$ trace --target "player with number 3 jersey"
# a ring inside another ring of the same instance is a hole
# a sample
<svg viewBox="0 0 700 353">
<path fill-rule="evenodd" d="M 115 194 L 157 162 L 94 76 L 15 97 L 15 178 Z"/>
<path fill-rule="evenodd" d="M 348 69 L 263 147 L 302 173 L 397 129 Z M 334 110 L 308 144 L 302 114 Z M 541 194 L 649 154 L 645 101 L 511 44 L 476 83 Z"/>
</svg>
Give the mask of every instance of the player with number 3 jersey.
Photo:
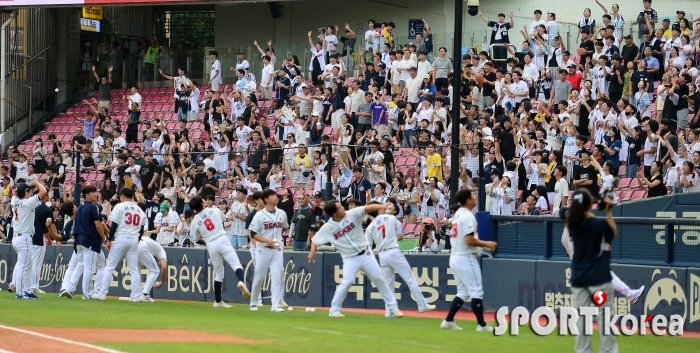
<svg viewBox="0 0 700 353">
<path fill-rule="evenodd" d="M 401 224 L 394 215 L 396 209 L 393 203 L 388 202 L 384 214 L 369 214 L 375 218 L 367 228 L 366 235 L 370 244 L 374 243 L 379 256 L 379 260 L 384 280 L 387 284 L 390 290 L 394 291 L 395 287 L 395 274 L 398 273 L 407 285 L 418 305 L 419 312 L 423 312 L 432 311 L 436 309 L 435 305 L 428 304 L 415 280 L 410 266 L 399 249 L 398 241 L 402 239 L 402 228 Z M 370 205 L 375 204 L 381 204 L 374 200 Z M 390 315 L 387 311 L 386 317 Z"/>
<path fill-rule="evenodd" d="M 131 292 L 130 297 L 133 302 L 143 301 L 147 301 L 141 293 L 141 278 L 138 265 L 138 247 L 139 239 L 144 223 L 148 221 L 146 215 L 134 200 L 134 192 L 132 188 L 124 187 L 119 191 L 120 203 L 116 205 L 109 215 L 109 221 L 111 222 L 109 235 L 106 247 L 109 252 L 107 262 L 102 280 L 101 292 L 97 294 L 97 299 L 104 300 L 108 292 L 109 286 L 115 269 L 121 262 L 125 257 L 131 278 Z"/>
<path fill-rule="evenodd" d="M 214 266 L 215 278 L 214 286 L 215 292 L 215 302 L 213 306 L 217 308 L 230 308 L 231 306 L 223 302 L 221 298 L 221 293 L 224 277 L 224 262 L 225 260 L 234 271 L 239 281 L 237 286 L 244 298 L 249 300 L 250 294 L 244 282 L 244 273 L 240 261 L 227 236 L 224 225 L 225 215 L 217 208 L 208 208 L 204 209 L 204 202 L 201 196 L 198 195 L 190 200 L 190 207 L 196 214 L 190 226 L 190 233 L 192 237 L 196 238 L 200 237 L 204 240 L 213 266 Z"/>
</svg>

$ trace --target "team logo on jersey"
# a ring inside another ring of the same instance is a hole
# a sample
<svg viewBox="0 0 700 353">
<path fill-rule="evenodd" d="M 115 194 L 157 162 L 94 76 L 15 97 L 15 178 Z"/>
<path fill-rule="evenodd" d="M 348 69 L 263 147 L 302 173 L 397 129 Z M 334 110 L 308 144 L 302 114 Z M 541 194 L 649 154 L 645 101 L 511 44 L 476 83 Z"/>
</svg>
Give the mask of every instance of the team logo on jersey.
<svg viewBox="0 0 700 353">
<path fill-rule="evenodd" d="M 350 224 L 344 227 L 340 230 L 334 233 L 333 235 L 336 240 L 345 235 L 354 229 L 355 229 L 355 227 L 354 223 L 350 223 Z"/>
<path fill-rule="evenodd" d="M 267 222 L 263 224 L 265 230 L 277 228 L 282 228 L 282 222 Z"/>
</svg>

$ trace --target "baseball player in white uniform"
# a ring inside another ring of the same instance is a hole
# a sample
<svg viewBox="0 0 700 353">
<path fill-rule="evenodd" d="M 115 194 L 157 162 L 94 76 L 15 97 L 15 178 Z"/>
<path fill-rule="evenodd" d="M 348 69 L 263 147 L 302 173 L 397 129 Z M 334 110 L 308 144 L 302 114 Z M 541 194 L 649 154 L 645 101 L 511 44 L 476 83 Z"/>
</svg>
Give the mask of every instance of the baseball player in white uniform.
<svg viewBox="0 0 700 353">
<path fill-rule="evenodd" d="M 35 209 L 41 204 L 41 199 L 45 196 L 47 192 L 43 185 L 36 181 L 32 181 L 31 184 L 22 183 L 17 185 L 16 192 L 11 199 L 12 213 L 12 223 L 14 234 L 12 241 L 12 245 L 17 254 L 17 259 L 13 273 L 13 282 L 15 286 L 16 299 L 39 299 L 31 290 L 30 277 L 33 272 L 33 268 L 31 252 L 32 242 L 32 237 L 34 233 Z M 38 195 L 31 196 L 31 187 L 36 187 L 39 191 Z"/>
<path fill-rule="evenodd" d="M 390 202 L 386 204 L 386 211 L 382 214 L 375 215 L 370 213 L 375 218 L 369 225 L 366 230 L 366 234 L 369 244 L 375 243 L 375 249 L 378 253 L 383 277 L 389 288 L 393 292 L 395 285 L 395 274 L 398 273 L 409 288 L 418 305 L 419 313 L 436 310 L 436 306 L 427 303 L 418 286 L 415 280 L 410 266 L 399 249 L 398 241 L 402 240 L 402 228 L 401 224 L 394 215 L 395 211 L 395 206 Z M 374 200 L 370 205 L 375 204 L 381 204 Z"/>
<path fill-rule="evenodd" d="M 454 323 L 454 317 L 466 300 L 471 297 L 471 305 L 478 322 L 476 331 L 493 331 L 493 327 L 489 325 L 484 321 L 482 300 L 483 292 L 481 273 L 477 257 L 480 253 L 480 247 L 492 252 L 498 244 L 492 241 L 481 241 L 478 237 L 477 221 L 471 210 L 477 205 L 475 195 L 469 190 L 460 190 L 454 196 L 460 207 L 452 218 L 451 241 L 451 253 L 449 263 L 450 267 L 453 271 L 457 287 L 457 294 L 454 299 L 447 315 L 440 325 L 442 329 L 463 330 Z"/>
<path fill-rule="evenodd" d="M 257 212 L 253 218 L 249 227 L 251 234 L 257 242 L 255 261 L 255 270 L 251 296 L 250 310 L 257 311 L 257 299 L 260 294 L 261 288 L 269 268 L 271 281 L 271 312 L 285 312 L 280 306 L 284 292 L 283 244 L 282 229 L 289 229 L 288 220 L 284 211 L 277 209 L 278 197 L 274 190 L 266 189 L 262 194 L 262 199 L 265 204 L 265 208 Z"/>
<path fill-rule="evenodd" d="M 153 288 L 158 289 L 164 284 L 167 276 L 167 256 L 163 247 L 155 241 L 148 237 L 144 236 L 141 239 L 138 245 L 138 261 L 140 265 L 146 268 L 149 272 L 145 283 L 142 289 L 141 301 L 148 302 L 154 302 L 149 293 Z"/>
<path fill-rule="evenodd" d="M 632 305 L 635 304 L 644 292 L 645 286 L 643 285 L 639 288 L 635 290 L 630 289 L 613 271 L 609 271 L 612 277 L 612 283 L 615 290 L 626 297 Z M 561 240 L 562 244 L 570 258 L 573 258 L 573 242 L 570 238 L 569 232 L 567 227 L 564 227 Z M 559 215 L 562 220 L 565 220 L 568 212 L 568 207 L 564 207 L 559 210 Z M 601 245 L 606 248 L 600 250 L 605 251 L 609 250 L 609 245 L 604 242 Z"/>
<path fill-rule="evenodd" d="M 308 258 L 310 264 L 314 265 L 316 249 L 320 245 L 331 243 L 343 257 L 343 277 L 334 294 L 328 316 L 342 318 L 341 308 L 348 291 L 355 279 L 358 271 L 362 270 L 378 289 L 385 303 L 387 311 L 391 313 L 391 317 L 399 318 L 403 317 L 403 313 L 399 310 L 394 294 L 382 277 L 382 272 L 370 248 L 362 227 L 362 222 L 367 212 L 383 211 L 386 205 L 370 205 L 346 211 L 338 201 L 330 200 L 325 203 L 324 212 L 332 217 L 323 225 L 312 239 L 311 248 Z"/>
<path fill-rule="evenodd" d="M 68 267 L 64 273 L 64 275 L 58 297 L 66 297 L 71 299 L 75 298 L 73 293 L 75 292 L 77 286 L 76 281 L 72 281 L 74 271 L 75 272 L 82 273 L 83 269 L 82 260 L 79 255 L 76 248 L 74 247 Z M 75 206 L 72 202 L 63 202 L 60 208 L 64 215 L 70 216 L 71 222 L 71 228 L 67 230 L 67 223 L 64 227 L 64 232 L 68 232 L 68 234 L 72 234 L 72 225 L 74 222 L 77 208 Z"/>
<path fill-rule="evenodd" d="M 238 279 L 237 287 L 241 292 L 242 296 L 246 299 L 250 299 L 250 294 L 244 282 L 244 273 L 240 261 L 227 236 L 224 226 L 225 215 L 217 208 L 204 208 L 204 202 L 201 196 L 198 195 L 190 200 L 190 207 L 196 214 L 190 226 L 190 231 L 193 237 L 201 237 L 205 242 L 212 263 L 214 267 L 215 277 L 214 290 L 215 288 L 215 303 L 212 305 L 216 308 L 228 308 L 232 307 L 221 300 L 221 293 L 224 277 L 224 267 L 223 263 L 225 260 L 234 271 Z"/>
<path fill-rule="evenodd" d="M 141 294 L 141 278 L 138 265 L 138 249 L 139 237 L 144 224 L 147 220 L 146 214 L 141 209 L 134 200 L 134 193 L 133 188 L 123 187 L 119 192 L 120 203 L 116 205 L 109 215 L 109 220 L 111 221 L 110 230 L 106 246 L 109 254 L 102 278 L 102 284 L 96 298 L 93 299 L 105 300 L 108 292 L 114 269 L 118 266 L 123 258 L 125 257 L 131 278 L 131 299 L 135 302 L 144 300 Z"/>
</svg>

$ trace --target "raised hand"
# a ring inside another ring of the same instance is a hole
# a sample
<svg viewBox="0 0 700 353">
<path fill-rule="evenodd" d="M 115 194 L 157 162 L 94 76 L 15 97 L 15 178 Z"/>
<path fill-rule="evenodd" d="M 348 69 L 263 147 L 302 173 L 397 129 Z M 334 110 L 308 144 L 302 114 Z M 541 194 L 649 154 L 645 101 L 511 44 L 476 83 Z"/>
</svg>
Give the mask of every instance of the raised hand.
<svg viewBox="0 0 700 353">
<path fill-rule="evenodd" d="M 257 46 L 258 46 L 258 44 L 257 40 L 254 40 L 254 45 Z"/>
</svg>

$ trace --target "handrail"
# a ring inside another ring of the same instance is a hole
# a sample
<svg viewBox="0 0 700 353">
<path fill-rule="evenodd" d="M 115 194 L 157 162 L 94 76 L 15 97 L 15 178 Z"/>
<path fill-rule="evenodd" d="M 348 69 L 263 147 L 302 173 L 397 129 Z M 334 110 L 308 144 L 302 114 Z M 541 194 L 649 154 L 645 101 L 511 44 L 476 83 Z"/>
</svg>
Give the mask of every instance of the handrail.
<svg viewBox="0 0 700 353">
<path fill-rule="evenodd" d="M 679 225 L 700 226 L 700 220 L 695 219 L 673 218 L 664 218 L 660 219 L 628 217 L 615 217 L 614 219 L 617 224 L 664 224 Z M 491 215 L 491 221 L 513 221 L 536 222 L 564 222 L 559 217 L 551 216 L 534 216 L 516 215 L 512 216 L 496 215 Z"/>
</svg>

